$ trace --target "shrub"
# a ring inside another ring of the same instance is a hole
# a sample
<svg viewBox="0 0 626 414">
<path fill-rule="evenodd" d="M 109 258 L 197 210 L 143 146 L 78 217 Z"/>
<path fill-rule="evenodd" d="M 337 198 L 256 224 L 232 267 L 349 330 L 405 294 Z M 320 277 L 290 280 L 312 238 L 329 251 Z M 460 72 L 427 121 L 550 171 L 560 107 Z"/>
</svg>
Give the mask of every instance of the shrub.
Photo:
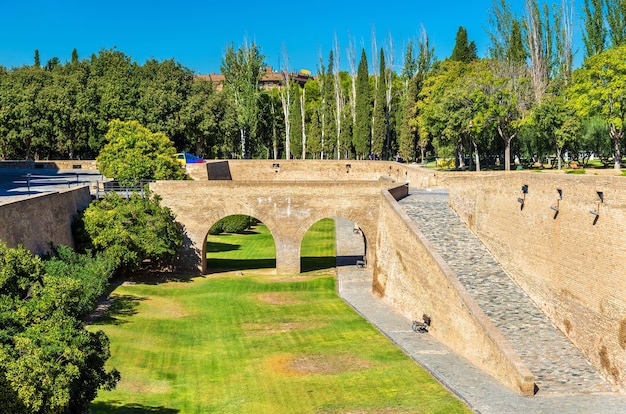
<svg viewBox="0 0 626 414">
<path fill-rule="evenodd" d="M 247 230 L 252 226 L 257 224 L 259 222 L 257 220 L 249 216 L 245 215 L 233 215 L 222 218 L 213 225 L 209 231 L 209 234 L 214 235 L 222 233 L 235 233 L 240 234 Z"/>
</svg>

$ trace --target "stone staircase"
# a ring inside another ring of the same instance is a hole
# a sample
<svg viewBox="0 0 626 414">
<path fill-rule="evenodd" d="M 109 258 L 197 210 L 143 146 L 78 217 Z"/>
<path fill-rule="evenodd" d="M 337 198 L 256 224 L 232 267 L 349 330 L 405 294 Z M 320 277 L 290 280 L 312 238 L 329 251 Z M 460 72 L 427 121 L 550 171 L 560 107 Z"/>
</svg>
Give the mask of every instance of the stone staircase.
<svg viewBox="0 0 626 414">
<path fill-rule="evenodd" d="M 404 209 L 457 276 L 463 285 L 511 345 L 534 375 L 539 394 L 562 394 L 612 392 L 613 388 L 600 377 L 590 364 L 571 343 L 534 304 L 521 288 L 514 283 L 485 247 L 448 205 L 448 195 L 446 190 L 410 189 L 410 195 L 398 202 Z"/>
</svg>

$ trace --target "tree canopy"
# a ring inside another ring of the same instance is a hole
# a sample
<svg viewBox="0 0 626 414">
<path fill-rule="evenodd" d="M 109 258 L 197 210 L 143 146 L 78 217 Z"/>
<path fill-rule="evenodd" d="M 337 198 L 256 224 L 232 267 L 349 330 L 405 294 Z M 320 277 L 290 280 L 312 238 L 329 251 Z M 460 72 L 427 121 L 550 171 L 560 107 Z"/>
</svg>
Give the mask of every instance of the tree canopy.
<svg viewBox="0 0 626 414">
<path fill-rule="evenodd" d="M 77 318 L 95 307 L 95 299 L 100 289 L 93 289 L 92 278 L 100 281 L 95 283 L 102 285 L 102 280 L 107 278 L 110 267 L 98 258 L 91 259 L 87 258 L 79 259 L 83 267 L 70 264 L 61 271 L 58 261 L 49 267 L 38 257 L 34 256 L 22 247 L 10 248 L 0 241 L 0 403 L 4 411 L 19 414 L 46 413 L 86 412 L 98 389 L 109 389 L 115 386 L 120 377 L 116 370 L 105 370 L 105 364 L 109 357 L 109 341 L 102 331 L 90 332 L 85 329 L 83 322 Z M 67 258 L 72 255 L 66 251 L 63 256 Z"/>
<path fill-rule="evenodd" d="M 186 174 L 176 160 L 176 149 L 173 144 L 165 134 L 161 132 L 153 133 L 136 121 L 125 121 L 113 120 L 109 125 L 109 130 L 106 135 L 106 143 L 97 158 L 98 166 L 101 173 L 108 177 L 114 178 L 124 185 L 137 185 L 140 181 L 154 179 L 160 180 L 177 179 L 184 179 Z"/>
</svg>

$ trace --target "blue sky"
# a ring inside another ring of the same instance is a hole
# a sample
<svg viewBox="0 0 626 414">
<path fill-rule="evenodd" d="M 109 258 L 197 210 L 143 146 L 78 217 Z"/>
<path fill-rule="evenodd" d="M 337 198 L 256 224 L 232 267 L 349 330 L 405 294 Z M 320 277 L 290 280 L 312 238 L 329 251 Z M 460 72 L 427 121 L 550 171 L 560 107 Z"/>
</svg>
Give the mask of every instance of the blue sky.
<svg viewBox="0 0 626 414">
<path fill-rule="evenodd" d="M 342 71 L 349 69 L 346 53 L 349 37 L 355 41 L 358 59 L 363 46 L 371 65 L 372 34 L 375 33 L 377 48 L 385 47 L 391 35 L 396 55 L 393 62 L 398 72 L 402 64 L 402 55 L 408 41 L 417 38 L 423 25 L 440 60 L 450 55 L 459 25 L 466 27 L 470 39 L 476 42 L 481 57 L 485 54 L 489 41 L 486 31 L 492 0 L 437 1 L 429 0 L 397 1 L 363 1 L 357 2 L 334 0 L 255 2 L 244 0 L 210 2 L 182 0 L 176 1 L 65 0 L 55 1 L 0 0 L 0 65 L 10 68 L 32 63 L 35 49 L 39 49 L 41 64 L 56 56 L 63 62 L 70 61 L 72 49 L 76 48 L 81 60 L 102 49 L 116 48 L 142 65 L 149 58 L 163 60 L 172 58 L 197 73 L 219 72 L 226 45 L 232 43 L 237 47 L 247 39 L 259 45 L 267 63 L 277 69 L 284 66 L 285 50 L 290 70 L 308 69 L 316 73 L 320 55 L 326 63 L 336 35 L 341 53 L 340 63 Z M 580 45 L 581 30 L 575 18 L 574 39 L 578 49 L 576 61 L 580 62 L 583 51 Z M 522 8 L 523 0 L 513 0 L 515 7 Z M 574 11 L 577 17 L 580 13 L 580 6 Z"/>
</svg>

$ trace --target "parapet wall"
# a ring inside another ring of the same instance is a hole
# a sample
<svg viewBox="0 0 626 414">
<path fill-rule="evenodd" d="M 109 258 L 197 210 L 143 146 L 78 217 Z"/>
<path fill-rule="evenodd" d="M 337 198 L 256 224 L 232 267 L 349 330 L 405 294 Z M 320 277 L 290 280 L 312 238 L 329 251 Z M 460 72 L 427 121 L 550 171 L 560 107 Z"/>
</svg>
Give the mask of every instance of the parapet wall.
<svg viewBox="0 0 626 414">
<path fill-rule="evenodd" d="M 0 204 L 0 239 L 10 247 L 16 247 L 20 244 L 35 254 L 42 255 L 50 252 L 51 245 L 65 245 L 75 247 L 71 229 L 71 224 L 76 213 L 86 208 L 91 201 L 89 188 L 85 186 L 63 191 L 30 196 L 16 201 Z"/>
<path fill-rule="evenodd" d="M 374 291 L 408 318 L 420 321 L 423 313 L 433 318 L 429 332 L 440 341 L 521 395 L 532 395 L 534 391 L 534 376 L 461 284 L 451 270 L 422 234 L 417 226 L 394 200 L 390 192 L 384 191 L 380 204 L 379 223 L 373 286 Z"/>
<path fill-rule="evenodd" d="M 513 172 L 509 174 L 462 174 L 446 180 L 452 208 L 480 239 L 513 278 L 609 381 L 626 391 L 626 278 L 624 272 L 626 261 L 626 179 L 620 177 L 539 173 Z M 527 186 L 528 192 L 524 194 L 521 186 Z M 599 198 L 598 191 L 602 192 L 603 202 Z"/>
<path fill-rule="evenodd" d="M 437 176 L 433 171 L 422 168 L 416 165 L 385 161 L 329 160 L 228 160 L 229 173 L 233 181 L 248 181 L 252 180 L 265 181 L 374 181 L 382 178 L 397 182 L 409 182 L 411 186 L 420 187 L 432 187 L 437 185 Z M 223 176 L 224 161 L 207 161 L 208 179 L 212 179 L 211 170 L 216 174 L 220 171 L 219 176 Z M 200 179 L 200 173 L 194 172 L 193 179 Z M 217 166 L 212 166 L 215 162 Z"/>
</svg>

